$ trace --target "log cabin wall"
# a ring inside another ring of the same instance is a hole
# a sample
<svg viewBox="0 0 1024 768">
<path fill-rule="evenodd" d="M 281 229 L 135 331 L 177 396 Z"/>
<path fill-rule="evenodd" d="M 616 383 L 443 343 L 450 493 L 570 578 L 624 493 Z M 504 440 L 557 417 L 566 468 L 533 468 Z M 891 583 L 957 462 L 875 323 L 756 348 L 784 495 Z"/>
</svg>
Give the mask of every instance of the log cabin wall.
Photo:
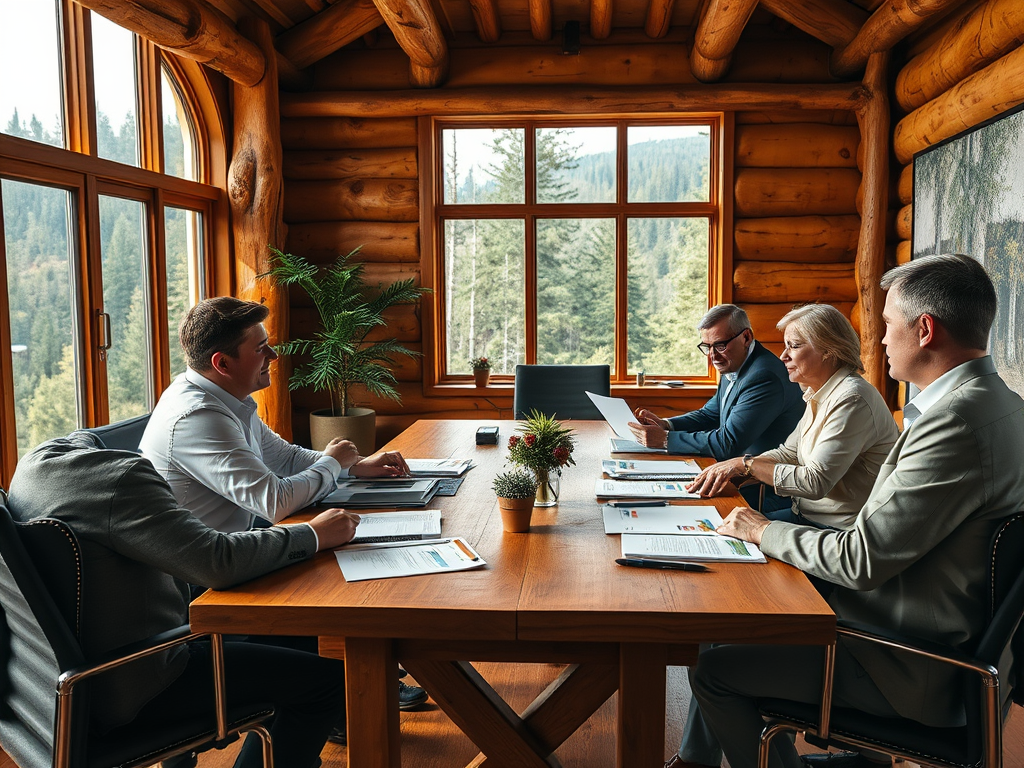
<svg viewBox="0 0 1024 768">
<path fill-rule="evenodd" d="M 734 216 L 733 300 L 749 310 L 756 335 L 777 353 L 782 346 L 775 322 L 796 303 L 827 300 L 850 316 L 857 298 L 853 263 L 861 220 L 857 214 L 859 129 L 852 112 L 791 111 L 735 113 L 732 180 Z M 324 263 L 360 245 L 370 283 L 420 275 L 418 164 L 430 160 L 417 157 L 416 118 L 284 117 L 282 123 L 288 249 Z M 641 35 L 620 34 L 602 42 L 585 39 L 581 56 L 562 56 L 557 43 L 549 51 L 515 43 L 515 35 L 503 34 L 501 45 L 453 47 L 446 89 L 492 85 L 538 87 L 543 85 L 668 87 L 693 84 L 686 37 L 670 35 L 657 43 Z M 770 27 L 753 25 L 745 32 L 724 82 L 828 83 L 828 47 L 792 29 L 780 34 Z M 424 396 L 422 368 L 419 360 L 401 360 L 396 372 L 404 402 L 372 401 L 378 412 L 379 445 L 419 418 L 511 418 L 512 392 L 474 396 L 464 388 L 442 397 Z M 391 41 L 382 38 L 375 49 L 339 52 L 315 66 L 315 84 L 318 92 L 408 90 L 410 61 Z M 693 394 L 660 387 L 623 393 L 632 404 L 643 403 L 666 415 L 700 407 L 710 394 L 706 388 Z M 395 313 L 386 331 L 416 350 L 422 350 L 422 319 L 418 306 Z M 293 437 L 299 442 L 308 441 L 308 411 L 328 406 L 326 394 L 292 392 Z M 313 316 L 303 297 L 291 295 L 291 336 L 300 336 L 312 329 Z"/>
</svg>

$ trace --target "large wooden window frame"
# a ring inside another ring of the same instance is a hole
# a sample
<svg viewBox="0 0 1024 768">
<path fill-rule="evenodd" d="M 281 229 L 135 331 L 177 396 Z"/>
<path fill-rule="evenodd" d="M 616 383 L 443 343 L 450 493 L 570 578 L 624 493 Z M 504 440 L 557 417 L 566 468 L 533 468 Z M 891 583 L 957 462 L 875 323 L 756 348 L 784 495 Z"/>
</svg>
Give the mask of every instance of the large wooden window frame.
<svg viewBox="0 0 1024 768">
<path fill-rule="evenodd" d="M 733 122 L 731 114 L 719 112 L 596 116 L 525 116 L 509 117 L 423 118 L 419 120 L 421 266 L 424 285 L 433 290 L 424 300 L 424 389 L 426 395 L 480 394 L 469 375 L 449 374 L 446 370 L 444 228 L 446 220 L 469 219 L 525 219 L 526 363 L 537 362 L 537 283 L 535 222 L 542 219 L 571 218 L 614 218 L 616 230 L 615 331 L 613 389 L 636 385 L 627 371 L 627 220 L 641 218 L 705 218 L 709 219 L 708 306 L 731 300 L 731 196 L 722 196 L 732 172 L 731 156 L 724 148 L 731 147 Z M 627 203 L 628 183 L 627 127 L 648 125 L 710 125 L 709 202 Z M 522 128 L 525 132 L 525 204 L 445 204 L 444 189 L 442 130 L 461 128 Z M 536 203 L 535 128 L 610 127 L 617 127 L 616 201 L 612 203 Z M 690 385 L 707 387 L 715 385 L 714 371 L 709 365 L 706 375 L 685 378 Z M 491 376 L 490 388 L 507 388 L 513 384 L 513 375 Z"/>
<path fill-rule="evenodd" d="M 128 166 L 96 156 L 96 119 L 92 84 L 90 12 L 70 0 L 60 0 L 65 149 L 0 133 L 0 178 L 57 188 L 70 192 L 69 244 L 71 249 L 76 355 L 79 365 L 78 393 L 80 416 L 86 427 L 108 423 L 105 357 L 101 349 L 103 308 L 99 216 L 99 196 L 119 197 L 143 202 L 146 219 L 145 289 L 148 309 L 147 327 L 152 366 L 147 372 L 148 398 L 153 404 L 170 382 L 168 333 L 165 237 L 165 207 L 191 210 L 202 217 L 201 251 L 206 295 L 213 295 L 229 290 L 229 277 L 212 255 L 229 241 L 228 205 L 223 187 L 226 165 L 224 136 L 215 99 L 200 68 L 169 53 L 136 36 L 136 63 L 140 167 Z M 0 479 L 6 487 L 17 463 L 17 453 L 5 238 L 0 215 Z M 175 78 L 195 139 L 197 182 L 163 174 L 161 82 L 163 67 Z"/>
</svg>

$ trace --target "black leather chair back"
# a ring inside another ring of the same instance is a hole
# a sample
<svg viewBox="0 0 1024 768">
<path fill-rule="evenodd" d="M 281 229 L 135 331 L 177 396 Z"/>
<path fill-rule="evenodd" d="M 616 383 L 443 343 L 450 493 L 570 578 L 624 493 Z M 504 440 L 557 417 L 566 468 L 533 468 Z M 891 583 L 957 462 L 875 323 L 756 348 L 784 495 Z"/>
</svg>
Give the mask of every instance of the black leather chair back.
<svg viewBox="0 0 1024 768">
<path fill-rule="evenodd" d="M 147 413 L 143 415 L 110 424 L 83 430 L 96 436 L 100 441 L 99 447 L 111 449 L 129 451 L 135 453 L 139 453 L 139 445 L 151 415 Z"/>
<path fill-rule="evenodd" d="M 603 418 L 600 412 L 586 395 L 586 391 L 605 396 L 610 395 L 610 369 L 608 365 L 516 365 L 514 401 L 514 418 L 525 419 L 533 409 L 549 416 L 560 419 L 599 420 Z"/>
<path fill-rule="evenodd" d="M 1000 669 L 1002 684 L 1011 686 L 1012 701 L 1024 706 L 1024 631 L 1021 627 L 1021 621 L 1024 616 L 1024 512 L 1008 519 L 1002 524 L 994 537 L 990 567 L 991 586 L 990 625 L 979 642 L 976 658 Z M 1009 646 L 1015 662 L 1009 671 L 1000 666 L 1000 662 Z"/>
</svg>

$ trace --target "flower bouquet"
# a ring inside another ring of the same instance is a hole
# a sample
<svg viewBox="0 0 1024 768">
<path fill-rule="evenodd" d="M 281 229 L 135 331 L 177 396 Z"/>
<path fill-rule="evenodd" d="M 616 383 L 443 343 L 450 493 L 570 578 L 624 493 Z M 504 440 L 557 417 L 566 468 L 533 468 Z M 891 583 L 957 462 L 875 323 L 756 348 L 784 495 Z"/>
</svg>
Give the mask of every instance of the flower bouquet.
<svg viewBox="0 0 1024 768">
<path fill-rule="evenodd" d="M 537 478 L 536 506 L 546 507 L 556 505 L 558 501 L 561 468 L 567 465 L 575 465 L 572 455 L 575 443 L 573 430 L 563 426 L 554 418 L 533 410 L 527 419 L 521 421 L 517 429 L 520 434 L 511 436 L 509 440 L 509 461 L 532 470 Z"/>
</svg>

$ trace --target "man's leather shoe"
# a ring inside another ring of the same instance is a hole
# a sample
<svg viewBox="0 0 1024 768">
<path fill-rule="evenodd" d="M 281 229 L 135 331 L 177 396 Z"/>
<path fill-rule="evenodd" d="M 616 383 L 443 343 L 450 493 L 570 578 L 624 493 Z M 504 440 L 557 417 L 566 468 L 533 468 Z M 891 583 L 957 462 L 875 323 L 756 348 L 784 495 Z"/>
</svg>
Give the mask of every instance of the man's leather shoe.
<svg viewBox="0 0 1024 768">
<path fill-rule="evenodd" d="M 428 694 L 423 688 L 409 685 L 400 680 L 398 681 L 399 692 L 399 709 L 402 711 L 410 711 L 415 710 L 424 704 L 428 698 Z"/>
<path fill-rule="evenodd" d="M 876 762 L 868 759 L 858 752 L 846 751 L 838 751 L 837 752 L 806 754 L 801 756 L 801 760 L 807 768 L 885 768 L 889 763 Z"/>
<path fill-rule="evenodd" d="M 342 746 L 347 746 L 347 734 L 344 720 L 343 718 L 341 724 L 334 726 L 331 730 L 327 738 L 328 741 Z"/>
<path fill-rule="evenodd" d="M 671 759 L 666 762 L 664 768 L 721 768 L 720 765 L 716 766 L 712 766 L 683 760 L 677 755 L 674 755 Z"/>
</svg>

